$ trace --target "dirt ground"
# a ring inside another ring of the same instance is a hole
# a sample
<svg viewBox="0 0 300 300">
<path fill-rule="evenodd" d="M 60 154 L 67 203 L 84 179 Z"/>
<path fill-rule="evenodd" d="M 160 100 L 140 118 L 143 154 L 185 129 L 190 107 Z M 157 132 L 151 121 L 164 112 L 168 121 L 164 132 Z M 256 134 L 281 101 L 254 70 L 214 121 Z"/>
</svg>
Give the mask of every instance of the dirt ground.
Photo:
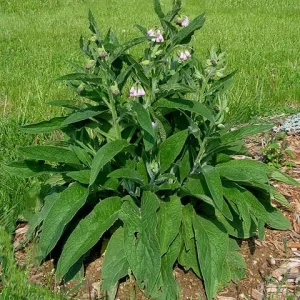
<svg viewBox="0 0 300 300">
<path fill-rule="evenodd" d="M 280 231 L 267 228 L 265 240 L 261 241 L 252 239 L 241 242 L 241 252 L 245 259 L 247 266 L 247 274 L 246 278 L 236 283 L 230 283 L 226 289 L 219 293 L 217 299 L 221 300 L 250 299 L 258 300 L 269 299 L 279 300 L 288 299 L 300 299 L 300 188 L 292 187 L 285 184 L 274 183 L 275 187 L 288 199 L 292 207 L 291 211 L 281 208 L 292 224 L 292 231 Z M 33 283 L 39 284 L 75 299 L 104 299 L 101 293 L 100 271 L 102 262 L 101 249 L 95 249 L 91 261 L 86 267 L 85 281 L 77 288 L 73 282 L 62 286 L 55 282 L 53 260 L 47 261 L 37 269 L 30 262 L 30 248 L 15 252 L 16 261 L 21 268 L 29 267 L 30 271 L 29 280 Z M 181 299 L 206 299 L 202 282 L 191 272 L 185 273 L 181 268 L 176 268 L 174 274 L 181 288 Z M 289 147 L 295 154 L 294 162 L 296 166 L 292 169 L 285 171 L 300 182 L 300 135 L 296 136 L 288 136 Z M 133 279 L 120 284 L 117 295 L 117 299 L 146 299 L 136 286 Z M 262 139 L 259 135 L 246 141 L 251 153 L 257 160 L 260 156 L 259 151 Z M 20 241 L 26 230 L 26 224 L 20 224 L 16 231 L 15 242 Z"/>
</svg>

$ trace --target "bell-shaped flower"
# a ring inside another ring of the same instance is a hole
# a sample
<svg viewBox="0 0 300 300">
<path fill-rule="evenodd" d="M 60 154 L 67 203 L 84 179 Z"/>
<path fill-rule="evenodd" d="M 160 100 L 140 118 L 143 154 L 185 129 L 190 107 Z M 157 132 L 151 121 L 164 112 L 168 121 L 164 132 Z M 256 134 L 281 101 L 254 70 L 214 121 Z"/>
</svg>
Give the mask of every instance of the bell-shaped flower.
<svg viewBox="0 0 300 300">
<path fill-rule="evenodd" d="M 115 81 L 114 83 L 110 88 L 110 89 L 112 93 L 112 94 L 116 96 L 120 94 L 120 89 L 119 91 L 118 85 Z"/>
<path fill-rule="evenodd" d="M 143 87 L 139 86 L 137 91 L 137 95 L 138 97 L 143 96 L 145 95 L 145 91 L 144 91 Z"/>
<path fill-rule="evenodd" d="M 133 85 L 130 90 L 130 97 L 137 97 L 137 91 L 135 87 Z"/>
<path fill-rule="evenodd" d="M 155 42 L 160 43 L 164 42 L 164 39 L 162 34 L 160 30 L 157 30 Z"/>
<path fill-rule="evenodd" d="M 184 52 L 186 56 L 186 59 L 189 59 L 191 56 L 190 52 L 188 50 L 184 50 L 186 51 Z"/>
<path fill-rule="evenodd" d="M 102 46 L 101 48 L 99 48 L 97 49 L 98 55 L 99 58 L 103 59 L 107 57 L 108 55 L 108 54 Z"/>
<path fill-rule="evenodd" d="M 181 27 L 187 27 L 189 24 L 189 19 L 186 15 L 181 23 Z"/>
<path fill-rule="evenodd" d="M 153 36 L 154 38 L 150 41 L 155 42 L 156 38 L 155 37 L 156 35 L 153 29 L 149 29 L 147 33 L 147 36 L 151 36 L 149 37 Z"/>
<path fill-rule="evenodd" d="M 85 66 L 85 69 L 88 70 L 89 70 L 95 65 L 95 61 L 93 60 L 89 60 Z"/>
</svg>

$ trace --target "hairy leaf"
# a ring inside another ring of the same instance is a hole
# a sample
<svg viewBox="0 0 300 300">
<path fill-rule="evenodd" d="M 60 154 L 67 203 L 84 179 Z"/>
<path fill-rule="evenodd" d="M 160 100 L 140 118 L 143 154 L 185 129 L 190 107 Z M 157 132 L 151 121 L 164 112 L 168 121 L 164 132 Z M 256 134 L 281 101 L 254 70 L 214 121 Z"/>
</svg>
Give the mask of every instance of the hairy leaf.
<svg viewBox="0 0 300 300">
<path fill-rule="evenodd" d="M 91 170 L 89 169 L 85 169 L 87 170 L 74 171 L 68 172 L 66 175 L 71 178 L 80 183 L 85 184 L 89 184 Z"/>
<path fill-rule="evenodd" d="M 127 168 L 119 168 L 121 169 L 117 169 L 112 172 L 108 174 L 108 177 L 117 178 L 124 178 L 129 179 L 135 181 L 139 183 L 142 183 L 143 181 L 143 179 L 140 173 L 137 171 L 133 169 Z"/>
<path fill-rule="evenodd" d="M 74 152 L 66 148 L 53 146 L 27 146 L 25 147 L 20 147 L 19 146 L 18 151 L 21 155 L 27 159 L 38 160 L 44 160 L 53 162 L 57 162 L 73 164 L 80 164 L 80 162 Z"/>
<path fill-rule="evenodd" d="M 160 173 L 162 174 L 169 169 L 169 168 L 175 160 L 180 153 L 184 145 L 188 135 L 187 129 L 182 131 L 178 132 L 171 136 L 161 143 L 160 148 L 159 154 L 160 160 Z"/>
<path fill-rule="evenodd" d="M 32 134 L 47 133 L 49 133 L 55 130 L 59 130 L 62 126 L 63 121 L 67 118 L 65 117 L 56 117 L 51 119 L 48 121 L 44 121 L 37 123 L 33 124 L 25 125 L 20 128 L 21 131 Z"/>
<path fill-rule="evenodd" d="M 71 220 L 79 209 L 83 206 L 88 196 L 89 191 L 78 183 L 74 183 L 62 192 L 61 191 L 60 197 L 52 206 L 42 225 L 42 231 L 40 237 L 39 243 L 40 251 L 40 260 L 44 259 L 50 252 L 54 248 L 62 234 L 65 227 Z"/>
<path fill-rule="evenodd" d="M 159 207 L 159 203 L 157 198 L 152 192 L 144 192 L 142 198 L 140 208 L 136 206 L 132 199 L 125 199 L 121 209 L 120 217 L 124 224 L 124 243 L 126 256 L 130 267 L 135 277 L 140 288 L 145 288 L 146 294 L 147 296 L 152 292 L 159 274 L 161 266 L 161 259 L 159 243 L 156 232 L 157 222 L 156 212 Z"/>
<path fill-rule="evenodd" d="M 106 144 L 99 149 L 95 156 L 91 166 L 91 170 L 90 185 L 92 185 L 95 181 L 99 173 L 104 166 L 105 165 L 109 162 L 119 153 L 126 147 L 130 145 L 129 144 L 126 140 L 116 140 Z"/>
<path fill-rule="evenodd" d="M 65 244 L 61 255 L 58 262 L 56 273 L 57 278 L 60 278 L 66 274 L 71 267 L 75 264 L 77 260 L 97 243 L 101 237 L 114 223 L 118 218 L 118 213 L 121 207 L 121 198 L 117 197 L 111 197 L 102 200 L 96 205 L 90 214 L 80 221 L 69 237 Z"/>
<path fill-rule="evenodd" d="M 102 286 L 103 290 L 109 290 L 117 284 L 119 280 L 127 275 L 129 270 L 129 266 L 128 262 L 126 258 L 124 244 L 124 230 L 121 226 L 120 228 L 116 230 L 110 239 L 106 250 L 101 270 Z"/>
</svg>

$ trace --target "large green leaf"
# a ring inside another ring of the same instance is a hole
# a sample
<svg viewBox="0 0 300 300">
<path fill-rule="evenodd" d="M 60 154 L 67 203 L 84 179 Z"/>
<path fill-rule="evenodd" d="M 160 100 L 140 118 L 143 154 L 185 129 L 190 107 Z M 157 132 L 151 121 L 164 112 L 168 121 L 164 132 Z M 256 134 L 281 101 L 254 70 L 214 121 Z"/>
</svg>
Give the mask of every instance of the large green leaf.
<svg viewBox="0 0 300 300">
<path fill-rule="evenodd" d="M 177 94 L 182 94 L 191 93 L 195 90 L 189 86 L 185 84 L 175 83 L 169 83 L 167 84 L 160 85 L 159 90 L 159 97 L 162 98 L 172 95 Z"/>
<path fill-rule="evenodd" d="M 204 281 L 205 288 L 208 300 L 212 299 L 216 296 L 221 280 L 223 265 L 226 258 L 229 245 L 229 238 L 227 234 L 225 229 L 221 223 L 216 220 L 210 219 L 206 219 L 200 216 L 194 215 L 193 222 L 193 226 L 195 234 L 197 248 L 197 252 L 200 265 L 201 271 Z"/>
<path fill-rule="evenodd" d="M 117 197 L 111 197 L 102 200 L 96 205 L 90 214 L 81 220 L 69 237 L 65 244 L 61 255 L 58 262 L 56 273 L 57 278 L 60 278 L 66 274 L 71 267 L 75 264 L 77 260 L 97 243 L 101 237 L 114 223 L 118 218 L 118 213 L 121 207 L 121 198 Z"/>
<path fill-rule="evenodd" d="M 135 277 L 140 288 L 145 289 L 146 295 L 150 295 L 154 287 L 160 272 L 161 264 L 161 253 L 156 231 L 157 225 L 157 219 L 156 212 L 159 207 L 159 202 L 155 194 L 148 192 L 144 192 L 142 197 L 140 209 L 131 198 L 124 199 L 120 216 L 124 224 L 124 243 L 126 256 L 130 267 Z"/>
<path fill-rule="evenodd" d="M 192 204 L 187 204 L 189 205 L 184 206 L 182 210 L 182 235 L 184 243 L 184 247 L 183 247 L 178 260 L 180 265 L 182 265 L 187 272 L 191 268 L 197 276 L 201 279 L 201 274 L 197 254 L 193 224 L 194 210 Z"/>
<path fill-rule="evenodd" d="M 269 211 L 268 209 L 267 214 L 268 218 L 266 223 L 272 228 L 280 230 L 289 230 L 291 229 L 291 225 L 288 219 L 283 215 L 281 211 L 275 208 L 269 208 Z"/>
<path fill-rule="evenodd" d="M 19 146 L 18 151 L 21 155 L 27 159 L 38 160 L 44 160 L 53 162 L 57 162 L 73 164 L 80 164 L 80 162 L 74 152 L 66 148 L 53 146 L 27 146 L 25 147 L 20 147 Z"/>
<path fill-rule="evenodd" d="M 130 145 L 129 144 L 126 140 L 116 140 L 106 144 L 99 149 L 94 158 L 91 166 L 91 170 L 90 185 L 92 185 L 95 181 L 96 180 L 99 173 L 104 166 L 105 165 L 109 162 L 119 153 L 126 147 Z"/>
<path fill-rule="evenodd" d="M 27 160 L 23 161 L 13 162 L 7 165 L 2 164 L 2 167 L 5 171 L 14 176 L 24 177 L 25 178 L 37 176 L 45 174 L 54 173 L 65 173 L 69 171 L 71 171 L 71 169 L 64 168 L 58 167 L 54 167 L 40 162 L 30 161 L 25 161 Z"/>
<path fill-rule="evenodd" d="M 184 154 L 181 160 L 178 165 L 179 167 L 179 172 L 180 182 L 182 183 L 187 176 L 188 176 L 191 171 L 190 155 L 188 149 Z"/>
<path fill-rule="evenodd" d="M 270 168 L 269 175 L 270 178 L 274 180 L 282 182 L 287 184 L 296 186 L 300 186 L 300 182 L 299 182 L 286 174 L 280 171 L 273 168 Z"/>
<path fill-rule="evenodd" d="M 163 108 L 177 109 L 189 111 L 200 115 L 206 118 L 211 121 L 215 120 L 214 119 L 213 115 L 211 113 L 207 108 L 206 106 L 196 101 L 176 98 L 167 99 L 161 98 L 163 99 L 160 99 L 154 103 L 154 108 L 165 107 Z"/>
<path fill-rule="evenodd" d="M 238 129 L 230 132 L 226 134 L 221 137 L 221 142 L 224 143 L 228 143 L 234 141 L 236 141 L 245 137 L 253 135 L 267 130 L 272 129 L 273 125 L 247 125 L 249 126 L 245 126 Z"/>
<path fill-rule="evenodd" d="M 218 172 L 219 172 L 220 176 L 233 181 L 249 181 L 254 178 L 251 177 L 246 173 L 242 171 L 237 168 L 230 166 L 218 165 L 215 167 Z"/>
<path fill-rule="evenodd" d="M 153 148 L 153 147 L 155 143 L 155 134 L 151 119 L 150 118 L 149 113 L 143 106 L 143 105 L 137 102 L 133 102 L 132 105 L 133 110 L 136 112 L 136 116 L 139 124 L 144 131 L 144 136 L 145 150 L 148 151 Z"/>
<path fill-rule="evenodd" d="M 107 109 L 103 106 L 93 106 L 95 107 L 84 108 L 86 109 L 79 110 L 68 116 L 67 117 L 62 123 L 62 126 L 67 126 L 67 125 L 82 121 L 96 116 L 100 114 Z"/>
<path fill-rule="evenodd" d="M 160 206 L 159 210 L 157 214 L 158 220 L 158 226 L 157 230 L 160 247 L 162 256 L 168 251 L 169 247 L 173 241 L 179 233 L 179 228 L 181 224 L 181 203 L 180 198 L 175 195 L 167 198 L 160 202 Z"/>
<path fill-rule="evenodd" d="M 178 132 L 171 136 L 161 143 L 160 148 L 159 154 L 160 160 L 160 173 L 162 174 L 169 169 L 174 162 L 177 157 L 180 153 L 184 145 L 188 135 L 188 131 L 187 130 L 183 130 L 183 131 Z"/>
<path fill-rule="evenodd" d="M 54 130 L 59 130 L 62 126 L 63 121 L 67 118 L 65 117 L 55 117 L 57 118 L 53 118 L 48 121 L 44 121 L 37 123 L 26 125 L 22 126 L 20 129 L 21 131 L 32 134 L 47 133 L 49 133 L 53 131 Z"/>
<path fill-rule="evenodd" d="M 124 244 L 124 230 L 121 226 L 120 228 L 116 230 L 110 239 L 106 250 L 101 270 L 102 288 L 106 290 L 109 290 L 117 284 L 119 280 L 127 275 L 129 270 L 129 266 L 128 262 L 126 258 Z"/>
<path fill-rule="evenodd" d="M 221 211 L 223 210 L 223 189 L 222 184 L 219 173 L 218 172 L 214 167 L 207 165 L 202 168 L 202 172 L 204 176 L 208 188 L 211 194 L 216 207 L 217 208 Z"/>
<path fill-rule="evenodd" d="M 205 14 L 201 14 L 190 22 L 190 24 L 186 27 L 180 30 L 177 35 L 176 34 L 172 40 L 172 42 L 173 44 L 188 43 L 191 37 L 194 33 L 195 31 L 199 29 L 204 25 L 205 19 Z"/>
<path fill-rule="evenodd" d="M 65 227 L 71 220 L 79 209 L 84 205 L 88 196 L 89 191 L 81 185 L 75 182 L 62 192 L 59 199 L 55 201 L 50 210 L 43 223 L 39 242 L 40 252 L 40 260 L 44 259 L 50 252 L 54 248 L 62 234 Z"/>
<path fill-rule="evenodd" d="M 173 274 L 173 268 L 182 247 L 182 240 L 179 234 L 172 243 L 169 248 L 166 254 L 162 257 L 161 266 L 161 271 L 157 281 L 155 291 L 156 289 L 156 294 L 153 296 L 158 299 L 179 299 L 179 288 Z"/>
<path fill-rule="evenodd" d="M 91 170 L 89 169 L 84 169 L 86 170 L 74 171 L 68 172 L 66 175 L 71 178 L 80 183 L 85 184 L 89 184 Z"/>
<path fill-rule="evenodd" d="M 160 0 L 154 0 L 153 2 L 154 6 L 154 10 L 157 15 L 160 19 L 165 17 L 165 15 L 162 10 L 160 2 Z"/>
</svg>

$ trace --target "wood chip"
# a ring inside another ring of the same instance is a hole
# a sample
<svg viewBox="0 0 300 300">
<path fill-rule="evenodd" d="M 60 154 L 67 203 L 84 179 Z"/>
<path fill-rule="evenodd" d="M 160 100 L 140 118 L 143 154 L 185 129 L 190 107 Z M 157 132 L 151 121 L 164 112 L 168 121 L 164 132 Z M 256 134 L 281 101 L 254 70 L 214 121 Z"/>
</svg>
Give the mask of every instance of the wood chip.
<svg viewBox="0 0 300 300">
<path fill-rule="evenodd" d="M 300 242 L 289 242 L 287 245 L 288 248 L 300 248 Z"/>
<path fill-rule="evenodd" d="M 252 289 L 252 291 L 251 295 L 254 300 L 263 300 L 263 295 L 264 297 L 263 293 L 262 293 L 255 289 Z"/>
</svg>

